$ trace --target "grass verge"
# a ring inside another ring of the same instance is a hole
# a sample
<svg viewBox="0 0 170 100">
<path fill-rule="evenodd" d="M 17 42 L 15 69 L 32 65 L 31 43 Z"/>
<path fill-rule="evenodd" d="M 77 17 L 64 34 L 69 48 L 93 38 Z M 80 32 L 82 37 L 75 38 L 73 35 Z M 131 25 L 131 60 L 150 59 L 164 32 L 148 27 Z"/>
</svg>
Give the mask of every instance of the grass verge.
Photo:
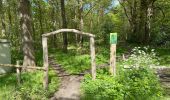
<svg viewBox="0 0 170 100">
<path fill-rule="evenodd" d="M 0 100 L 48 100 L 48 99 L 57 89 L 59 85 L 59 80 L 57 76 L 56 78 L 56 73 L 53 71 L 49 71 L 49 88 L 48 90 L 44 90 L 43 87 L 43 72 L 41 71 L 34 71 L 36 72 L 22 73 L 21 77 L 22 79 L 22 83 L 19 87 L 17 84 L 16 78 L 16 74 L 11 74 L 0 76 Z"/>
</svg>

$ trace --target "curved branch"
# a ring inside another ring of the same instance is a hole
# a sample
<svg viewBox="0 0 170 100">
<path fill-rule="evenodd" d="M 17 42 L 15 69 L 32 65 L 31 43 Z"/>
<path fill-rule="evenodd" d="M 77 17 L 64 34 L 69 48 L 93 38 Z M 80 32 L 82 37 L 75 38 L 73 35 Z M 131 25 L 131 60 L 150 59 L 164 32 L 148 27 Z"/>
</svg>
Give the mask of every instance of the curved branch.
<svg viewBox="0 0 170 100">
<path fill-rule="evenodd" d="M 98 4 L 96 0 L 94 3 L 94 4 L 88 11 L 84 16 L 83 18 L 87 16 L 94 7 Z M 99 2 L 100 2 L 100 1 L 99 0 Z"/>
<path fill-rule="evenodd" d="M 160 7 L 154 7 L 154 8 L 159 10 L 159 12 L 160 10 L 163 16 L 162 21 L 166 16 L 162 8 Z"/>
<path fill-rule="evenodd" d="M 123 3 L 119 0 L 118 0 L 121 6 L 123 7 L 125 14 L 127 18 L 130 23 L 132 22 L 129 16 L 128 15 L 127 10 Z"/>
<path fill-rule="evenodd" d="M 59 33 L 68 32 L 72 32 L 77 34 L 84 35 L 91 37 L 95 37 L 96 36 L 90 33 L 86 33 L 75 29 L 59 29 L 59 30 L 48 33 L 41 35 L 44 37 L 51 36 L 49 35 L 54 35 Z"/>
<path fill-rule="evenodd" d="M 84 16 L 85 18 L 90 12 L 97 4 L 95 2 L 95 5 L 91 7 L 88 11 Z"/>
</svg>

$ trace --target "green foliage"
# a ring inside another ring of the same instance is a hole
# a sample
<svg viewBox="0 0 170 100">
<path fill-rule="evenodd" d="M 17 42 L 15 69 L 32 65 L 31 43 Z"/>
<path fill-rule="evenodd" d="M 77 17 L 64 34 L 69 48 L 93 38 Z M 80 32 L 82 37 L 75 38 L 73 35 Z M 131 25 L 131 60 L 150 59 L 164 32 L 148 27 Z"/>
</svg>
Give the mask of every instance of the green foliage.
<svg viewBox="0 0 170 100">
<path fill-rule="evenodd" d="M 122 83 L 124 87 L 124 98 L 126 98 L 128 100 L 151 100 L 160 99 L 158 98 L 162 96 L 162 89 L 159 83 L 158 79 L 152 70 L 146 67 L 141 67 L 137 68 L 133 68 L 128 70 L 124 70 L 120 76 L 120 80 L 117 80 Z"/>
<path fill-rule="evenodd" d="M 78 54 L 77 55 L 75 51 L 70 51 L 67 53 L 63 53 L 62 51 L 58 50 L 56 50 L 55 55 L 56 61 L 59 65 L 60 63 L 64 69 L 68 72 L 74 74 L 72 73 L 76 74 L 84 71 L 90 68 L 90 63 L 91 65 L 90 60 L 90 55 L 86 54 L 81 54 L 83 55 Z"/>
<path fill-rule="evenodd" d="M 169 67 L 170 65 L 169 61 L 170 63 L 170 51 L 169 53 L 170 49 L 168 48 L 159 48 L 157 49 L 156 50 L 157 55 L 158 54 L 160 65 L 163 65 Z"/>
<path fill-rule="evenodd" d="M 56 58 L 56 62 L 59 64 L 61 64 L 64 69 L 68 72 L 73 74 L 77 74 L 82 72 L 91 68 L 91 59 L 89 51 L 87 50 L 88 48 L 82 53 L 84 54 L 80 54 L 77 50 L 76 52 L 75 47 L 71 46 L 67 48 L 72 49 L 67 52 L 69 53 L 64 53 L 60 50 L 50 50 L 50 54 L 55 56 L 54 57 Z M 96 56 L 96 64 L 98 65 L 108 63 L 109 55 L 109 50 L 105 48 L 100 47 L 95 51 L 97 51 Z"/>
<path fill-rule="evenodd" d="M 107 47 L 102 48 L 104 47 L 99 47 L 97 48 L 96 61 L 97 66 L 98 65 L 106 63 L 108 63 L 109 55 L 110 57 L 109 50 L 107 48 Z"/>
<path fill-rule="evenodd" d="M 91 98 L 92 99 L 103 100 L 104 98 L 108 100 L 113 100 L 111 99 L 118 100 L 158 100 L 162 95 L 162 88 L 161 88 L 157 78 L 153 73 L 154 72 L 150 69 L 144 68 L 140 68 L 138 69 L 134 68 L 130 70 L 123 70 L 122 74 L 116 77 L 109 76 L 108 74 L 104 73 L 98 73 L 97 75 L 97 79 L 93 81 L 90 75 L 86 75 L 84 80 L 82 84 L 82 90 L 85 95 L 82 97 L 85 99 Z"/>
<path fill-rule="evenodd" d="M 12 64 L 16 64 L 16 60 L 17 62 L 19 60 L 22 64 L 23 59 L 23 55 L 21 51 L 14 47 L 12 47 L 11 50 L 11 60 Z M 41 54 L 43 54 L 42 50 L 35 50 L 35 57 L 36 65 L 39 66 L 43 66 L 43 55 Z"/>
<path fill-rule="evenodd" d="M 35 72 L 23 73 L 21 76 L 22 80 L 22 84 L 19 86 L 17 85 L 16 78 L 16 74 L 11 74 L 3 76 L 0 76 L 0 81 L 1 79 L 0 86 L 0 90 L 4 92 L 0 92 L 0 99 L 2 100 L 6 99 L 4 100 L 48 100 L 49 96 L 50 96 L 55 92 L 59 85 L 59 79 L 56 77 L 53 76 L 56 75 L 54 71 L 50 71 L 49 74 L 49 88 L 46 92 L 46 90 L 44 90 L 42 80 L 43 82 L 43 72 L 41 71 L 37 71 Z"/>
<path fill-rule="evenodd" d="M 106 44 L 109 44 L 109 39 L 110 41 L 109 36 L 110 38 L 110 33 L 114 32 L 113 28 L 114 30 L 114 26 L 113 21 L 112 21 L 110 16 L 106 16 L 103 23 L 102 23 L 100 31 L 102 34 L 101 34 L 104 40 L 103 42 Z"/>
<path fill-rule="evenodd" d="M 153 19 L 152 22 L 153 23 L 151 29 L 152 44 L 157 44 L 159 46 L 163 46 L 168 47 L 170 46 L 169 42 L 170 44 L 170 21 L 169 19 L 170 15 L 169 11 L 170 13 L 170 7 L 169 9 L 170 1 L 168 0 L 157 0 L 157 2 L 155 2 L 155 14 Z"/>
<path fill-rule="evenodd" d="M 118 82 L 118 81 L 114 79 L 114 77 L 107 75 L 109 74 L 103 73 L 97 73 L 97 78 L 96 80 L 92 80 L 91 76 L 89 74 L 85 76 L 85 78 L 82 84 L 82 91 L 84 94 L 82 98 L 86 100 L 88 99 L 97 100 L 101 100 L 106 99 L 106 100 L 110 99 L 121 100 L 123 99 L 123 93 L 122 88 L 123 90 L 123 85 L 119 83 Z M 100 71 L 102 71 L 101 69 Z"/>
<path fill-rule="evenodd" d="M 76 49 L 77 48 L 73 46 L 69 46 L 68 48 L 68 50 L 69 48 L 68 53 L 64 53 L 60 50 L 59 49 L 55 50 L 57 49 L 52 50 L 51 48 L 49 51 L 51 53 L 49 54 L 54 56 L 56 60 L 56 63 L 61 64 L 64 69 L 68 72 L 73 74 L 77 74 L 82 72 L 91 68 L 91 59 L 89 50 L 86 50 L 89 49 L 90 48 L 86 48 L 86 49 L 83 53 L 79 53 Z M 110 55 L 109 50 L 109 46 L 98 46 L 96 49 L 96 64 L 97 66 L 103 64 L 107 63 L 110 61 L 108 60 Z M 125 49 L 118 48 L 117 51 L 118 55 L 120 55 L 125 52 Z"/>
<path fill-rule="evenodd" d="M 158 63 L 158 59 L 157 57 L 154 49 L 151 49 L 147 47 L 142 47 L 144 48 L 138 47 L 136 47 L 132 49 L 132 53 L 128 59 L 126 59 L 123 63 L 125 64 L 122 66 L 129 67 L 147 67 L 145 66 L 150 67 L 155 67 L 153 66 L 160 64 Z"/>
<path fill-rule="evenodd" d="M 35 57 L 36 65 L 39 66 L 43 66 L 43 54 L 42 50 L 35 50 Z"/>
<path fill-rule="evenodd" d="M 154 51 L 152 49 L 150 50 L 147 48 L 139 48 L 139 47 L 133 49 L 132 54 L 126 61 L 122 62 L 120 62 L 117 68 L 118 68 L 117 76 L 115 77 L 109 75 L 107 71 L 109 69 L 103 69 L 98 71 L 97 74 L 97 79 L 93 81 L 90 75 L 86 75 L 84 80 L 82 83 L 82 92 L 84 93 L 83 98 L 86 99 L 90 99 L 88 98 L 100 100 L 106 99 L 109 100 L 155 100 L 159 100 L 162 95 L 163 91 L 158 79 L 154 72 L 150 67 L 151 65 L 155 64 L 156 59 Z M 130 67 L 128 69 L 124 69 L 124 64 L 129 64 Z"/>
<path fill-rule="evenodd" d="M 12 64 L 16 64 L 16 61 L 19 60 L 23 59 L 23 57 L 22 52 L 19 52 L 21 51 L 14 47 L 11 47 L 11 62 Z"/>
<path fill-rule="evenodd" d="M 120 79 L 119 81 L 122 82 L 125 87 L 125 91 L 128 91 L 126 92 L 125 93 L 125 98 L 132 100 L 141 100 L 145 99 L 150 100 L 150 99 L 154 100 L 162 95 L 162 89 L 160 86 L 158 79 L 155 74 L 155 70 L 154 72 L 151 68 L 158 64 L 158 59 L 156 56 L 155 50 L 154 49 L 150 49 L 147 47 L 142 47 L 144 48 L 138 47 L 134 47 L 136 48 L 132 49 L 132 53 L 129 58 L 124 61 L 119 67 L 122 68 L 119 73 Z M 124 69 L 124 66 L 128 66 L 130 68 L 128 69 Z"/>
<path fill-rule="evenodd" d="M 162 88 L 161 88 L 157 78 L 156 76 L 151 69 L 143 68 L 139 67 L 141 68 L 135 68 L 128 70 L 122 70 L 121 69 L 122 73 L 115 77 L 109 75 L 107 71 L 102 69 L 101 71 L 97 73 L 97 78 L 96 80 L 92 80 L 91 76 L 89 74 L 85 76 L 85 78 L 81 85 L 82 91 L 84 94 L 82 98 L 85 99 L 91 99 L 104 100 L 102 99 L 111 100 L 153 100 L 159 100 L 159 99 L 162 95 Z M 105 73 L 100 73 L 103 72 Z"/>
</svg>

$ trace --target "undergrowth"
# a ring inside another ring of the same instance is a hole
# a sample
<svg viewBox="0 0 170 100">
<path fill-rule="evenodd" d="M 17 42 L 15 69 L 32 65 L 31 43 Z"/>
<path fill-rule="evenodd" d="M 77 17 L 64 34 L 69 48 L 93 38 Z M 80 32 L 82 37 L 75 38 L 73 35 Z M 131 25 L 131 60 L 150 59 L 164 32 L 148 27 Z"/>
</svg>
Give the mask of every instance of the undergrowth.
<svg viewBox="0 0 170 100">
<path fill-rule="evenodd" d="M 91 59 L 89 51 L 88 53 L 80 53 L 74 50 L 71 50 L 66 53 L 64 53 L 60 50 L 56 50 L 54 51 L 50 51 L 50 54 L 54 56 L 56 59 L 56 61 L 57 63 L 63 65 L 60 67 L 62 67 L 69 73 L 74 74 L 78 74 L 85 71 L 85 70 L 89 70 L 91 67 Z M 108 58 L 109 56 L 107 51 L 105 51 L 101 53 L 97 53 L 96 56 L 96 64 L 98 65 L 106 63 L 108 63 Z"/>
<path fill-rule="evenodd" d="M 11 74 L 0 76 L 0 100 L 48 100 L 49 97 L 53 95 L 53 94 L 57 89 L 59 85 L 59 80 L 57 76 L 56 78 L 56 73 L 54 71 L 50 71 L 49 74 L 49 88 L 48 90 L 44 90 L 43 85 L 43 71 L 35 71 L 37 72 L 22 73 L 21 77 L 22 81 L 22 83 L 21 85 L 17 85 L 16 76 L 16 74 Z"/>
<path fill-rule="evenodd" d="M 157 63 L 157 59 L 156 61 L 155 56 L 154 50 L 152 50 L 148 52 L 148 48 L 139 48 L 139 47 L 133 49 L 132 53 L 129 58 L 124 61 L 119 62 L 117 65 L 117 76 L 110 76 L 107 68 L 101 69 L 97 71 L 97 76 L 96 80 L 92 80 L 91 74 L 87 74 L 84 79 L 82 83 L 81 88 L 84 95 L 81 97 L 86 100 L 104 100 L 102 99 L 109 100 L 158 100 L 162 97 L 163 93 L 163 89 L 160 85 L 158 78 L 153 71 L 150 66 L 155 66 L 153 65 Z M 127 64 L 129 67 L 125 69 L 124 66 Z"/>
<path fill-rule="evenodd" d="M 81 89 L 83 94 L 82 97 L 82 99 L 87 100 L 104 100 L 102 99 L 109 100 L 159 100 L 162 96 L 163 91 L 156 76 L 154 74 L 152 70 L 151 69 L 143 68 L 137 68 L 139 69 L 134 68 L 130 70 L 120 70 L 122 71 L 120 75 L 120 73 L 115 77 L 109 75 L 107 70 L 106 69 L 102 69 L 98 70 L 97 76 L 96 80 L 92 80 L 92 78 L 90 74 L 87 74 L 84 79 L 81 85 Z"/>
</svg>

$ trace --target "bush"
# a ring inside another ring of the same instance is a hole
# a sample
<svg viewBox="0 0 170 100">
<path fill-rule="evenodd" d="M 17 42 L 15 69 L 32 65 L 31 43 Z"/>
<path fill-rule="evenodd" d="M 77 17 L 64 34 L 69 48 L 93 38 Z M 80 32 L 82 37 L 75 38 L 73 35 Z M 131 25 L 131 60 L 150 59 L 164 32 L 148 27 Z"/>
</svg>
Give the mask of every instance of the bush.
<svg viewBox="0 0 170 100">
<path fill-rule="evenodd" d="M 158 57 L 157 59 L 155 51 L 154 49 L 150 49 L 147 47 L 142 47 L 144 48 L 138 47 L 136 47 L 133 49 L 132 50 L 130 57 L 123 62 L 123 66 L 125 66 L 129 68 L 136 67 L 152 67 L 159 64 L 158 61 Z"/>
<path fill-rule="evenodd" d="M 123 90 L 122 92 L 123 85 L 119 83 L 111 76 L 107 75 L 109 74 L 103 73 L 98 73 L 97 78 L 96 80 L 92 80 L 91 76 L 89 75 L 91 74 L 88 74 L 86 75 L 84 80 L 82 84 L 82 91 L 84 94 L 83 99 L 88 100 L 86 99 L 90 100 L 89 99 L 93 100 L 114 99 L 119 99 L 119 100 L 123 99 Z M 106 71 L 100 70 L 101 71 L 105 72 Z"/>
<path fill-rule="evenodd" d="M 155 74 L 153 69 L 150 69 L 154 66 L 159 64 L 158 61 L 158 57 L 157 59 L 155 51 L 154 49 L 150 49 L 147 47 L 142 47 L 144 48 L 138 47 L 134 47 L 136 48 L 132 49 L 132 53 L 129 58 L 124 61 L 122 65 L 118 66 L 121 68 L 122 68 L 119 76 L 119 81 L 123 84 L 125 88 L 124 88 L 126 92 L 125 93 L 125 98 L 129 100 L 141 100 L 145 99 L 149 100 L 152 99 L 154 100 L 162 95 L 162 89 L 160 86 L 158 79 Z M 129 69 L 123 69 L 124 66 L 128 66 Z"/>
<path fill-rule="evenodd" d="M 133 51 L 133 53 L 130 57 L 130 58 L 123 62 L 123 64 L 118 66 L 119 67 L 119 71 L 117 76 L 116 77 L 110 76 L 107 70 L 106 69 L 102 69 L 97 72 L 97 76 L 96 80 L 92 80 L 91 76 L 89 74 L 85 76 L 85 78 L 83 82 L 82 83 L 82 91 L 84 94 L 83 98 L 86 99 L 91 99 L 104 100 L 102 99 L 111 100 L 155 100 L 159 99 L 162 95 L 162 89 L 160 85 L 157 77 L 154 73 L 154 72 L 150 67 L 150 66 L 155 64 L 156 61 L 154 52 L 152 49 L 150 53 L 146 53 L 144 50 L 148 49 L 146 47 L 143 51 L 139 48 L 135 48 Z M 124 69 L 124 64 L 129 64 L 130 68 L 128 69 Z M 139 61 L 136 60 L 141 60 Z"/>
<path fill-rule="evenodd" d="M 162 96 L 162 89 L 159 83 L 158 79 L 154 73 L 152 69 L 145 67 L 134 68 L 136 67 L 133 68 L 128 70 L 124 70 L 124 72 L 122 69 L 122 73 L 119 76 L 119 80 L 118 80 L 122 85 L 123 83 L 124 89 L 124 98 L 127 100 L 154 100 Z"/>
<path fill-rule="evenodd" d="M 151 69 L 143 68 L 134 68 L 130 70 L 124 70 L 121 74 L 116 77 L 111 76 L 105 73 L 97 73 L 97 78 L 96 80 L 92 80 L 91 76 L 89 74 L 85 76 L 85 78 L 83 82 L 82 83 L 81 88 L 84 95 L 83 94 L 83 99 L 87 99 L 104 100 L 102 99 L 111 100 L 153 100 L 157 99 L 162 96 L 162 88 L 161 88 L 157 78 Z M 103 71 L 103 68 L 102 70 L 99 71 Z"/>
</svg>

